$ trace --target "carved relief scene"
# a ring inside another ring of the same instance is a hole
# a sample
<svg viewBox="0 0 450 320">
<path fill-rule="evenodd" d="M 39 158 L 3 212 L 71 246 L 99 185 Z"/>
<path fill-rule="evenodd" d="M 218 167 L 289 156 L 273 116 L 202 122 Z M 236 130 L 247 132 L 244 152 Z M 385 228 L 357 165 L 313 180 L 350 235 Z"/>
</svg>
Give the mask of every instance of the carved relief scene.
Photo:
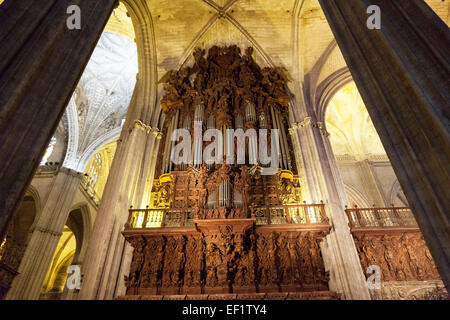
<svg viewBox="0 0 450 320">
<path fill-rule="evenodd" d="M 420 230 L 409 208 L 395 208 L 383 209 L 379 208 L 365 209 L 354 208 L 346 210 L 350 222 L 350 226 L 363 270 L 371 270 L 367 275 L 368 281 L 373 285 L 369 288 L 372 299 L 379 300 L 443 300 L 449 297 L 443 284 L 437 268 Z"/>
<path fill-rule="evenodd" d="M 226 225 L 222 232 L 205 234 L 192 231 L 175 235 L 155 235 L 135 236 L 127 238 L 135 249 L 130 269 L 130 275 L 126 277 L 127 295 L 136 296 L 168 295 L 233 294 L 270 293 L 291 293 L 300 292 L 313 294 L 319 292 L 331 299 L 336 298 L 336 294 L 328 291 L 329 276 L 324 267 L 319 244 L 326 232 L 253 232 L 249 231 L 235 233 L 232 227 Z"/>
</svg>

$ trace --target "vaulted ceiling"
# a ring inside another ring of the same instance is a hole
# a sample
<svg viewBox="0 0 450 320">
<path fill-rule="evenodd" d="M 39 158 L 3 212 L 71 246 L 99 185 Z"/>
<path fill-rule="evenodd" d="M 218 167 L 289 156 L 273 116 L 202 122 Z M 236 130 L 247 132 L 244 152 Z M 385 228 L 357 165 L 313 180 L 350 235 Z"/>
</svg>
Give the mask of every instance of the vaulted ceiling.
<svg viewBox="0 0 450 320">
<path fill-rule="evenodd" d="M 380 139 L 371 120 L 367 110 L 354 82 L 351 82 L 345 86 L 338 92 L 335 95 L 328 106 L 326 116 L 326 128 L 330 135 L 330 140 L 335 155 L 340 156 L 350 156 L 358 160 L 368 159 L 372 156 L 385 156 L 386 154 Z"/>
<path fill-rule="evenodd" d="M 66 111 L 67 127 L 69 132 L 68 145 L 64 166 L 83 172 L 90 158 L 105 144 L 115 139 L 119 136 L 129 105 L 136 81 L 136 75 L 138 70 L 137 59 L 137 51 L 135 43 L 129 39 L 133 34 L 126 28 L 116 28 L 121 25 L 116 21 L 118 15 L 113 14 L 111 19 L 114 23 L 108 25 L 100 39 L 82 76 Z M 122 30 L 114 34 L 107 30 Z"/>
<path fill-rule="evenodd" d="M 158 79 L 168 71 L 193 62 L 192 53 L 196 46 L 208 48 L 214 45 L 238 44 L 243 50 L 248 46 L 255 47 L 255 59 L 262 66 L 283 66 L 295 81 L 302 82 L 305 75 L 314 74 L 315 81 L 314 85 L 318 85 L 332 73 L 347 66 L 334 41 L 334 37 L 317 0 L 146 0 L 152 19 Z M 100 148 L 99 142 L 102 136 L 117 127 L 118 119 L 124 115 L 134 85 L 136 68 L 128 63 L 136 60 L 132 43 L 135 39 L 134 27 L 123 3 L 114 11 L 105 29 L 108 34 L 103 36 L 78 86 L 77 101 L 72 101 L 76 108 L 76 118 L 78 123 L 77 146 L 70 146 L 70 136 L 68 150 L 73 153 L 71 167 L 80 170 L 87 164 L 86 154 L 92 156 L 92 151 Z M 450 1 L 427 0 L 427 2 L 443 20 L 449 23 Z M 75 117 L 72 111 L 72 124 Z M 105 138 L 104 143 L 111 141 Z"/>
<path fill-rule="evenodd" d="M 275 65 L 284 67 L 294 76 L 307 74 L 315 65 L 332 42 L 334 38 L 323 13 L 317 0 L 160 0 L 149 0 L 148 4 L 152 17 L 154 29 L 157 56 L 158 74 L 160 78 L 169 70 L 178 68 L 185 63 L 191 63 L 191 53 L 196 46 L 207 48 L 215 44 L 236 44 L 243 48 L 250 45 L 255 48 L 257 62 L 263 65 Z M 337 48 L 331 56 L 321 78 L 325 78 L 328 74 L 346 65 Z M 450 1 L 432 0 L 427 0 L 433 9 L 448 23 Z"/>
<path fill-rule="evenodd" d="M 288 49 L 292 41 L 291 34 L 293 19 L 294 0 L 283 0 L 279 1 L 265 0 L 242 1 L 236 0 L 222 1 L 202 0 L 185 0 L 181 1 L 157 0 L 148 2 L 153 19 L 158 59 L 158 69 L 160 76 L 169 70 L 179 67 L 190 59 L 193 49 L 197 46 L 207 48 L 215 44 L 236 44 L 243 48 L 251 45 L 256 49 L 258 62 L 264 65 L 275 64 L 288 67 L 292 66 L 291 53 Z"/>
</svg>

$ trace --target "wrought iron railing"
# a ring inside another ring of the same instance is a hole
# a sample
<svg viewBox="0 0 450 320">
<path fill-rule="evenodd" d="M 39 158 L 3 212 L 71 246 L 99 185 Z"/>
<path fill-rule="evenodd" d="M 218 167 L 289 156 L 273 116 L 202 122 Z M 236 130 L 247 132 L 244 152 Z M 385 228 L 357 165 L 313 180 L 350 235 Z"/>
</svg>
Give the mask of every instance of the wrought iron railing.
<svg viewBox="0 0 450 320">
<path fill-rule="evenodd" d="M 311 205 L 287 205 L 273 206 L 257 207 L 253 209 L 253 215 L 256 219 L 256 225 L 270 225 L 301 224 L 305 225 L 312 224 L 328 224 L 328 219 L 325 212 L 325 204 Z M 194 217 L 189 208 L 183 209 L 175 208 L 173 209 L 130 209 L 126 229 L 143 229 L 168 227 L 166 228 L 189 227 L 194 226 Z"/>
<path fill-rule="evenodd" d="M 305 204 L 303 205 L 287 205 L 271 206 L 259 207 L 254 209 L 254 215 L 256 219 L 256 225 L 270 225 L 293 224 L 319 224 L 328 223 L 328 219 L 325 212 L 325 204 Z"/>
<path fill-rule="evenodd" d="M 385 228 L 406 227 L 406 228 L 419 227 L 410 208 L 404 207 L 375 208 L 360 208 L 357 207 L 345 210 L 349 220 L 349 224 L 350 228 Z"/>
</svg>

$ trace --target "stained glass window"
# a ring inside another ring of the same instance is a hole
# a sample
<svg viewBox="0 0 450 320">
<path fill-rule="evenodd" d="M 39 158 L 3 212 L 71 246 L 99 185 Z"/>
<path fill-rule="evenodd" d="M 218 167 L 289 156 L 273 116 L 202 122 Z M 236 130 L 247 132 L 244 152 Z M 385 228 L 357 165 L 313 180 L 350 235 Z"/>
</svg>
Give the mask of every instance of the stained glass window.
<svg viewBox="0 0 450 320">
<path fill-rule="evenodd" d="M 88 174 L 88 184 L 87 184 L 90 189 L 94 190 L 97 182 L 98 181 L 99 173 L 102 167 L 102 158 L 100 153 L 96 153 L 94 157 L 93 161 L 89 169 Z"/>
<path fill-rule="evenodd" d="M 47 148 L 43 157 L 41 161 L 40 165 L 45 165 L 48 161 L 53 152 L 54 148 L 56 144 L 56 138 L 54 137 L 52 137 L 48 147 Z"/>
</svg>

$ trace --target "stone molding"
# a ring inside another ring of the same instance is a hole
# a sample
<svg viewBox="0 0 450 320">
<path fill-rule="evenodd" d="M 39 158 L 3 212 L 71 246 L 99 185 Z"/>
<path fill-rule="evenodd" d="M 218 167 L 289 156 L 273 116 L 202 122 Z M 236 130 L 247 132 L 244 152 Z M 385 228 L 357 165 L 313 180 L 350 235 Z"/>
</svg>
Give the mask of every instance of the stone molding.
<svg viewBox="0 0 450 320">
<path fill-rule="evenodd" d="M 42 233 L 46 233 L 56 237 L 58 237 L 62 236 L 62 232 L 58 232 L 45 228 L 37 226 L 36 226 L 33 231 L 38 231 Z"/>
<path fill-rule="evenodd" d="M 77 171 L 69 168 L 63 167 L 62 166 L 59 170 L 59 172 L 61 172 L 74 177 L 76 178 L 80 178 L 81 179 L 83 177 L 84 173 L 80 172 Z"/>
<path fill-rule="evenodd" d="M 340 294 L 330 291 L 317 291 L 313 292 L 271 293 L 255 293 L 233 294 L 201 294 L 179 295 L 148 295 L 150 296 L 140 295 L 121 296 L 115 299 L 118 300 L 340 300 Z"/>
<path fill-rule="evenodd" d="M 140 120 L 135 120 L 134 123 L 134 128 L 137 128 L 143 130 L 147 135 L 151 133 L 153 133 L 154 134 L 156 138 L 160 139 L 162 137 L 162 133 L 160 132 L 159 128 L 155 127 L 154 129 L 152 126 L 146 124 Z"/>
<path fill-rule="evenodd" d="M 324 123 L 322 122 L 312 120 L 312 117 L 305 117 L 303 121 L 295 123 L 293 123 L 291 128 L 289 130 L 290 133 L 293 134 L 291 130 L 297 130 L 297 129 L 310 127 L 319 129 L 321 132 L 325 137 L 329 137 L 330 135 L 324 126 Z"/>
</svg>

